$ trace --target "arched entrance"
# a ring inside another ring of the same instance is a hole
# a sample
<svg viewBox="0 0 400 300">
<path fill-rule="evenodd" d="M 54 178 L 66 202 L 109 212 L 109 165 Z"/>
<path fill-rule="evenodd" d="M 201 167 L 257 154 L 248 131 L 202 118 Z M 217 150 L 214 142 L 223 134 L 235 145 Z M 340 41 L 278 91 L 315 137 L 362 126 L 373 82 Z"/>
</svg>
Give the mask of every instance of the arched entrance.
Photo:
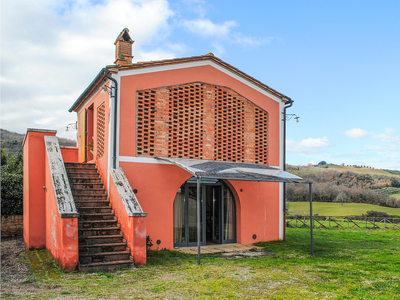
<svg viewBox="0 0 400 300">
<path fill-rule="evenodd" d="M 201 225 L 201 245 L 213 244 L 236 243 L 236 204 L 232 193 L 229 188 L 223 181 L 217 180 L 202 180 L 202 187 L 200 193 L 202 199 L 200 215 Z M 191 178 L 182 185 L 175 196 L 173 211 L 174 225 L 174 247 L 197 246 L 197 193 L 196 178 Z"/>
</svg>

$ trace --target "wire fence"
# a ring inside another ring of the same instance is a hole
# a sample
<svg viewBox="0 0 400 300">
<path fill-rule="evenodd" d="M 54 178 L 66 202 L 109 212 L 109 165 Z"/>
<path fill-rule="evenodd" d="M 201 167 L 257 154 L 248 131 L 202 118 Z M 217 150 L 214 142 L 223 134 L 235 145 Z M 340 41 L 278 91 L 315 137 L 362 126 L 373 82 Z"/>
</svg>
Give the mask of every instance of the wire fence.
<svg viewBox="0 0 400 300">
<path fill-rule="evenodd" d="M 321 228 L 330 229 L 328 228 L 345 229 L 349 228 L 358 229 L 383 229 L 400 230 L 400 218 L 374 217 L 359 217 L 337 216 L 314 216 L 313 228 Z M 295 215 L 293 216 L 286 216 L 286 227 L 297 228 L 310 228 L 310 216 L 302 215 Z"/>
</svg>

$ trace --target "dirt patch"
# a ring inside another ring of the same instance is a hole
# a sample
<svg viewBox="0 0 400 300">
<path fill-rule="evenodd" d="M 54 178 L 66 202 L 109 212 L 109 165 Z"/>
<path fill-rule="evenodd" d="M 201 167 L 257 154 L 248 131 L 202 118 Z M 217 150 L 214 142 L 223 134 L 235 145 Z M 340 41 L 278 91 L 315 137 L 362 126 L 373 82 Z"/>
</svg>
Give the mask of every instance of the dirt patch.
<svg viewBox="0 0 400 300">
<path fill-rule="evenodd" d="M 25 245 L 21 237 L 17 238 L 1 239 L 1 277 L 2 287 L 4 283 L 17 284 L 26 281 L 31 274 L 29 266 L 21 255 L 23 253 L 25 253 L 26 249 Z"/>
<path fill-rule="evenodd" d="M 266 252 L 262 249 L 254 248 L 248 250 L 242 251 L 231 252 L 223 253 L 218 254 L 222 256 L 221 258 L 243 258 L 247 257 L 266 256 L 275 256 L 275 254 Z"/>
<path fill-rule="evenodd" d="M 27 251 L 24 243 L 22 237 L 18 237 L 16 238 L 3 238 L 1 241 L 1 299 L 9 297 L 14 298 L 26 298 L 36 294 L 39 294 L 44 291 L 48 291 L 58 287 L 58 286 L 50 282 L 46 284 L 39 284 L 31 271 L 31 259 L 28 255 L 34 253 L 34 251 Z"/>
</svg>

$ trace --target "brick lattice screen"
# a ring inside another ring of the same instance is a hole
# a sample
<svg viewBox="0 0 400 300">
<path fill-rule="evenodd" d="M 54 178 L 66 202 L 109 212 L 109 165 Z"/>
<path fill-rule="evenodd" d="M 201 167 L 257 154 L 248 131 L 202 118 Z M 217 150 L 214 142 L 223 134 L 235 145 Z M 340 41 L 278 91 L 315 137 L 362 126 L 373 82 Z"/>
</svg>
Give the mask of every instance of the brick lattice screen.
<svg viewBox="0 0 400 300">
<path fill-rule="evenodd" d="M 268 164 L 268 113 L 231 89 L 226 87 L 212 85 L 199 82 L 187 84 L 137 91 L 137 156 L 153 157 L 157 156 L 201 159 Z"/>
<path fill-rule="evenodd" d="M 104 143 L 105 123 L 105 103 L 103 102 L 97 109 L 97 157 L 100 158 L 104 155 Z"/>
</svg>

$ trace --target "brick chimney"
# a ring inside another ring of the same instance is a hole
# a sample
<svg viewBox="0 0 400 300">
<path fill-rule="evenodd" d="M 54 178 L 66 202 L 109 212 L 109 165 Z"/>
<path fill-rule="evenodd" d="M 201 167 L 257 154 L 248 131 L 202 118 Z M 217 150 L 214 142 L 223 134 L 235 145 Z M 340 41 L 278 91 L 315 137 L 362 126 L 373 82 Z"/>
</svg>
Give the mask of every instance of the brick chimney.
<svg viewBox="0 0 400 300">
<path fill-rule="evenodd" d="M 133 56 L 132 55 L 132 45 L 134 42 L 130 37 L 129 33 L 129 29 L 126 28 L 122 30 L 122 31 L 117 38 L 115 42 L 116 49 L 115 53 L 116 57 L 114 64 L 121 65 L 131 65 Z"/>
</svg>

